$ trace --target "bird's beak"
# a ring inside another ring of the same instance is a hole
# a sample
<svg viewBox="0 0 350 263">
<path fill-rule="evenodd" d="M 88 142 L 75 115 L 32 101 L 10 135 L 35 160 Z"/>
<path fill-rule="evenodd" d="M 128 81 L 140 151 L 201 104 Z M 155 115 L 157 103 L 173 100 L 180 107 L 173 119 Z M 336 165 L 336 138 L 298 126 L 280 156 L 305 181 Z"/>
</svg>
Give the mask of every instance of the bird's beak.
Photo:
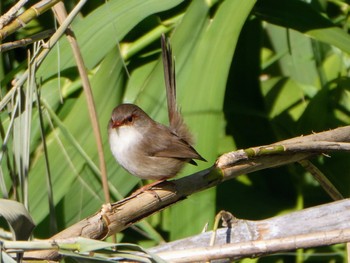
<svg viewBox="0 0 350 263">
<path fill-rule="evenodd" d="M 118 121 L 113 121 L 112 119 L 112 128 L 117 128 L 121 126 L 122 124 L 122 122 Z"/>
</svg>

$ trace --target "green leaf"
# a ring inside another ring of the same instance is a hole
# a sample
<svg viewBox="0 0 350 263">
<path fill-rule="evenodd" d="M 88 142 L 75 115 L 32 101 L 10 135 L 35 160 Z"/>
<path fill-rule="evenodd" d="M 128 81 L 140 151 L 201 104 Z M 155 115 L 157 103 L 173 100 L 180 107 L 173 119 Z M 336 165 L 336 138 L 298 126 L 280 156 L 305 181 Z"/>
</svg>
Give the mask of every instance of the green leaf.
<svg viewBox="0 0 350 263">
<path fill-rule="evenodd" d="M 18 202 L 12 200 L 4 199 L 0 199 L 0 215 L 6 220 L 9 225 L 12 232 L 16 240 L 27 240 L 30 236 L 35 225 L 32 219 L 24 205 Z"/>
<path fill-rule="evenodd" d="M 86 64 L 87 68 L 91 69 L 99 63 L 107 53 L 118 46 L 118 44 L 129 31 L 145 18 L 152 14 L 172 8 L 184 0 L 172 0 L 164 1 L 152 0 L 148 1 L 138 0 L 131 0 L 127 1 L 117 0 L 113 1 L 109 1 L 92 12 L 86 17 L 73 24 L 73 28 Z M 37 72 L 38 75 L 47 78 L 57 73 L 58 70 L 63 71 L 71 67 L 75 66 L 75 62 L 71 52 L 71 47 L 65 38 L 60 41 L 59 47 L 54 47 Z M 57 65 L 57 54 L 59 48 L 59 65 Z"/>
<path fill-rule="evenodd" d="M 311 37 L 328 44 L 333 45 L 350 54 L 350 37 L 347 32 L 336 26 L 328 19 L 312 8 L 311 5 L 303 1 L 295 0 L 284 1 L 274 0 L 259 0 L 254 8 L 254 12 L 257 16 L 266 21 L 286 28 L 291 28 L 301 32 Z"/>
<path fill-rule="evenodd" d="M 90 261 L 110 262 L 115 261 L 128 260 L 136 262 L 146 262 L 144 263 L 157 262 L 161 263 L 165 262 L 162 259 L 139 246 L 138 245 L 125 243 L 119 244 L 109 243 L 102 241 L 95 240 L 83 238 L 78 238 L 74 246 L 78 244 L 79 249 L 72 251 L 72 244 L 59 244 L 59 254 L 67 256 L 83 262 Z"/>
</svg>

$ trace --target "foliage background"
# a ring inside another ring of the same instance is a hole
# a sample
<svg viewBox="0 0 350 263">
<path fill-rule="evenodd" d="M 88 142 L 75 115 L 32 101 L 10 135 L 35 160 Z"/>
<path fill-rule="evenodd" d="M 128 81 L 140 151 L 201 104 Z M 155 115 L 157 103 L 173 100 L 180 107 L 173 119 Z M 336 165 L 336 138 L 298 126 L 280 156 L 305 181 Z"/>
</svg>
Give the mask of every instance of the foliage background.
<svg viewBox="0 0 350 263">
<path fill-rule="evenodd" d="M 186 167 L 180 177 L 210 166 L 220 154 L 239 148 L 261 145 L 296 136 L 349 124 L 350 99 L 349 94 L 349 65 L 350 38 L 348 33 L 349 7 L 346 1 L 330 0 L 301 1 L 251 0 L 201 1 L 111 0 L 107 2 L 89 1 L 72 24 L 89 73 L 103 138 L 111 197 L 114 201 L 140 187 L 140 180 L 128 174 L 118 166 L 109 151 L 106 128 L 113 107 L 122 102 L 135 102 L 159 122 L 167 123 L 167 118 L 162 66 L 160 62 L 160 34 L 164 32 L 170 36 L 175 57 L 178 88 L 178 101 L 185 119 L 196 138 L 196 149 L 209 161 L 196 167 Z M 104 202 L 95 143 L 88 114 L 86 101 L 70 47 L 64 36 L 36 72 L 35 78 L 40 87 L 51 176 L 54 209 L 49 211 L 49 190 L 37 107 L 33 101 L 29 132 L 22 129 L 24 110 L 14 118 L 14 127 L 10 121 L 15 99 L 6 104 L 1 113 L 1 135 L 3 142 L 7 131 L 11 133 L 10 141 L 2 148 L 1 175 L 5 183 L 2 187 L 3 196 L 23 201 L 26 195 L 24 184 L 28 181 L 28 206 L 36 224 L 35 237 L 46 238 L 98 210 Z M 147 247 L 199 233 L 208 222 L 211 227 L 216 213 L 222 209 L 228 210 L 239 218 L 261 219 L 331 201 L 310 175 L 296 164 L 245 175 L 199 194 L 141 222 L 119 235 L 117 240 L 138 243 Z M 333 154 L 331 158 L 323 156 L 313 161 L 346 197 L 349 193 L 349 163 L 346 154 Z M 27 49 L 33 49 L 29 46 L 1 53 L 0 75 L 2 97 L 8 92 L 13 78 L 22 74 L 27 67 Z M 289 260 L 294 261 L 343 261 L 344 247 L 339 245 L 327 248 L 312 249 L 262 258 L 255 261 Z M 55 26 L 54 15 L 48 11 L 5 40 L 12 41 Z M 21 160 L 26 150 L 20 146 L 29 133 L 29 170 L 21 172 Z M 12 5 L 12 1 L 3 1 L 2 14 Z M 68 10 L 74 7 L 75 1 L 64 1 Z M 36 2 L 31 0 L 26 6 Z"/>
</svg>

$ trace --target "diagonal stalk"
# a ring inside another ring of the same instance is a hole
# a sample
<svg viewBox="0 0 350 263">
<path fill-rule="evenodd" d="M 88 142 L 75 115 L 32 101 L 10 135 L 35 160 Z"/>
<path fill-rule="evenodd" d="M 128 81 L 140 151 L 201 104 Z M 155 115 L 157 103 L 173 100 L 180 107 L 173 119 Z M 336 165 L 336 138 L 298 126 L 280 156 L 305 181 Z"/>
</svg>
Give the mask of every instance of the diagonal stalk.
<svg viewBox="0 0 350 263">
<path fill-rule="evenodd" d="M 110 202 L 110 198 L 108 186 L 107 173 L 103 149 L 102 138 L 101 133 L 99 127 L 98 118 L 94 101 L 91 86 L 87 74 L 85 64 L 73 31 L 71 27 L 68 27 L 66 32 L 67 38 L 72 48 L 74 56 L 82 81 L 82 85 L 86 96 L 90 118 L 92 126 L 96 141 L 99 159 L 99 168 L 100 168 L 102 184 L 104 192 L 105 201 L 108 203 Z M 67 17 L 67 14 L 63 3 L 59 1 L 53 8 L 55 15 L 58 20 L 61 25 Z"/>
</svg>

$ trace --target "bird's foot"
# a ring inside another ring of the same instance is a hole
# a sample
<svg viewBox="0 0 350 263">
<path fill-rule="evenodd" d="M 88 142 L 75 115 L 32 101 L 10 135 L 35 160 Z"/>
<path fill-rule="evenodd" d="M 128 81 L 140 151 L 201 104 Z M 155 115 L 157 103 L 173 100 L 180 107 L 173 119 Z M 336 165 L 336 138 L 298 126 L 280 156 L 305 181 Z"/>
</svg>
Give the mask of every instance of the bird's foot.
<svg viewBox="0 0 350 263">
<path fill-rule="evenodd" d="M 167 180 L 165 179 L 162 179 L 158 180 L 149 184 L 145 185 L 138 189 L 130 195 L 132 196 L 136 196 L 140 194 L 145 192 L 149 192 L 156 198 L 160 201 L 161 201 L 160 197 L 159 196 L 152 188 L 165 181 Z"/>
</svg>

